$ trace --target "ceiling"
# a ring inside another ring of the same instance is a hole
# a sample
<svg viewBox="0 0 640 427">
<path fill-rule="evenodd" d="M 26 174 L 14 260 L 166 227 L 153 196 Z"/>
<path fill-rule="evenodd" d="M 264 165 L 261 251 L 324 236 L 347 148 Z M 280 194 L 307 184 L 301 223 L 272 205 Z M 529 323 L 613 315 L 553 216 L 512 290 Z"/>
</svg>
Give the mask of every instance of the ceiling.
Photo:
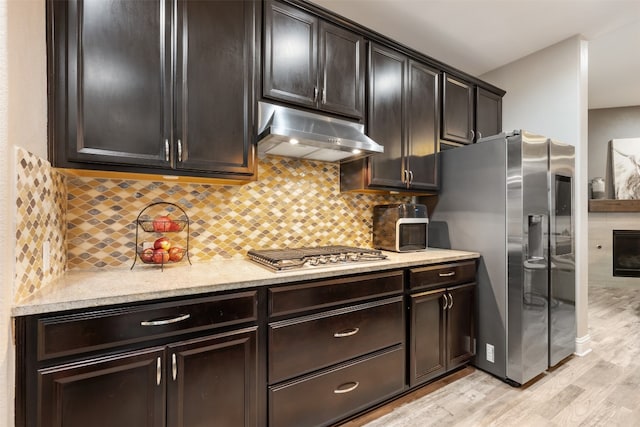
<svg viewBox="0 0 640 427">
<path fill-rule="evenodd" d="M 539 50 L 576 35 L 582 35 L 589 43 L 589 108 L 601 108 L 640 105 L 640 5 L 640 0 L 312 0 L 313 2 L 421 52 L 475 76 L 479 76 Z"/>
</svg>

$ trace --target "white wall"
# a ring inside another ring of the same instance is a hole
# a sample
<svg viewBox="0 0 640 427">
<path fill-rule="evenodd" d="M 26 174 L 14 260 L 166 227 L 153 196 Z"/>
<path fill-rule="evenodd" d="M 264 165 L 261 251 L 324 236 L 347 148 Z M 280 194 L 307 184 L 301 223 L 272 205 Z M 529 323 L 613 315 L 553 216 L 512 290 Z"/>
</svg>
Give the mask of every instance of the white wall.
<svg viewBox="0 0 640 427">
<path fill-rule="evenodd" d="M 10 145 L 8 139 L 8 99 L 7 52 L 7 4 L 3 0 L 0 4 L 0 240 L 7 242 L 14 242 L 15 238 L 11 235 L 12 226 L 10 205 L 11 191 L 10 187 L 12 168 Z M 12 381 L 10 379 L 13 372 L 13 363 L 9 315 L 12 293 L 13 249 L 14 244 L 0 245 L 0 425 L 12 425 L 11 403 L 13 399 Z"/>
<path fill-rule="evenodd" d="M 594 109 L 589 109 L 588 132 L 589 156 L 588 173 L 589 179 L 596 177 L 601 177 L 605 178 L 607 191 L 607 198 L 614 198 L 611 170 L 606 166 L 610 163 L 609 148 L 609 141 L 613 139 L 630 138 L 640 138 L 640 106 L 625 107 Z"/>
<path fill-rule="evenodd" d="M 510 131 L 516 129 L 523 129 L 550 137 L 576 146 L 576 175 L 575 179 L 576 197 L 576 295 L 577 317 L 577 354 L 585 354 L 590 350 L 587 311 L 588 285 L 588 213 L 587 209 L 588 187 L 588 43 L 578 35 L 557 44 L 553 45 L 479 77 L 508 91 L 503 100 L 503 130 Z"/>
<path fill-rule="evenodd" d="M 46 92 L 45 0 L 0 0 L 0 242 L 10 242 L 0 246 L 0 426 L 14 426 L 14 391 L 15 350 L 12 340 L 10 311 L 14 295 L 15 221 L 15 147 L 20 146 L 41 157 L 46 159 L 46 125 L 47 121 Z"/>
</svg>

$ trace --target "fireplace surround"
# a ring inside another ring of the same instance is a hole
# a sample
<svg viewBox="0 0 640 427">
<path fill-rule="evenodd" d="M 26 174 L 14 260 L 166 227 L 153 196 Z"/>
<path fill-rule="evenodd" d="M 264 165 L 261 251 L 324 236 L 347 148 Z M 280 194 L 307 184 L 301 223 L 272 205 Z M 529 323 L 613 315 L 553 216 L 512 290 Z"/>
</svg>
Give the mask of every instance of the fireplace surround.
<svg viewBox="0 0 640 427">
<path fill-rule="evenodd" d="M 640 230 L 617 230 L 613 229 L 613 276 L 624 277 L 640 277 Z"/>
</svg>

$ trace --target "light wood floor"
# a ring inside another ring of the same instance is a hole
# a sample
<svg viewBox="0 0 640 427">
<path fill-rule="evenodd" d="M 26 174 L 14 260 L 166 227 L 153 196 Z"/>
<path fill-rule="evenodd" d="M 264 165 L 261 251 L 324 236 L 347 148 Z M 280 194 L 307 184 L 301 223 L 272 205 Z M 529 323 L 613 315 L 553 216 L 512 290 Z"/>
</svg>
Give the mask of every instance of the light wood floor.
<svg viewBox="0 0 640 427">
<path fill-rule="evenodd" d="M 498 426 L 607 426 L 640 426 L 640 289 L 604 288 L 589 288 L 589 330 L 593 352 L 583 357 L 572 356 L 551 372 L 547 372 L 524 388 L 514 388 L 483 372 L 470 367 L 343 425 L 347 427 Z"/>
</svg>

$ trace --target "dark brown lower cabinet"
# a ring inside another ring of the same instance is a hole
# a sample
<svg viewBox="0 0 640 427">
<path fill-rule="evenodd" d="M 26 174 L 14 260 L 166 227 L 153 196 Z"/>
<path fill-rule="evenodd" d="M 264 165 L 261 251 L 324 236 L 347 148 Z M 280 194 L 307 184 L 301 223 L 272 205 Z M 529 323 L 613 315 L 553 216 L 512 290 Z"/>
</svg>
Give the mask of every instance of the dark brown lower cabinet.
<svg viewBox="0 0 640 427">
<path fill-rule="evenodd" d="M 410 295 L 411 329 L 410 346 L 410 386 L 412 387 L 428 381 L 445 373 L 469 361 L 475 355 L 475 329 L 473 317 L 474 309 L 474 298 L 475 282 L 450 288 L 437 289 Z"/>
<path fill-rule="evenodd" d="M 165 353 L 164 348 L 156 347 L 149 349 L 126 353 L 111 357 L 94 359 L 74 364 L 51 367 L 38 371 L 38 381 L 40 389 L 38 404 L 38 427 L 161 427 L 165 425 L 165 391 L 162 370 Z"/>
<path fill-rule="evenodd" d="M 336 279 L 318 280 L 303 284 L 273 287 L 269 289 L 270 321 L 268 325 L 268 426 L 273 427 L 311 427 L 331 425 L 400 393 L 406 389 L 406 322 L 404 298 L 404 270 L 396 270 L 365 274 Z"/>
<path fill-rule="evenodd" d="M 16 427 L 258 427 L 312 427 L 332 425 L 418 387 L 468 362 L 475 354 L 474 302 L 476 261 L 463 261 L 270 286 L 266 288 L 137 305 L 106 307 L 93 310 L 28 316 L 16 319 L 17 374 L 16 381 Z"/>
<path fill-rule="evenodd" d="M 167 350 L 167 415 L 169 427 L 228 426 L 258 426 L 256 406 L 257 390 L 256 374 L 257 360 L 257 336 L 256 327 L 240 332 L 236 332 L 193 340 L 169 346 Z"/>
<path fill-rule="evenodd" d="M 187 427 L 210 425 L 247 427 L 258 425 L 256 406 L 257 390 L 256 374 L 257 358 L 257 327 L 182 342 L 163 347 L 158 347 L 39 370 L 39 427 Z"/>
</svg>

